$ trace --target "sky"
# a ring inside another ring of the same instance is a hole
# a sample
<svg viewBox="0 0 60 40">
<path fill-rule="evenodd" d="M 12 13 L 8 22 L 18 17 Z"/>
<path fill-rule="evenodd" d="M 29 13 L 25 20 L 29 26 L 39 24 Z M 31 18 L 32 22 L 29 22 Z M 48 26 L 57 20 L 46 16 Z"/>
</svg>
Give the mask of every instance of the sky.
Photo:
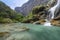
<svg viewBox="0 0 60 40">
<path fill-rule="evenodd" d="M 14 9 L 16 7 L 20 7 L 29 0 L 0 0 L 3 1 L 6 5 L 10 6 L 10 8 Z"/>
</svg>

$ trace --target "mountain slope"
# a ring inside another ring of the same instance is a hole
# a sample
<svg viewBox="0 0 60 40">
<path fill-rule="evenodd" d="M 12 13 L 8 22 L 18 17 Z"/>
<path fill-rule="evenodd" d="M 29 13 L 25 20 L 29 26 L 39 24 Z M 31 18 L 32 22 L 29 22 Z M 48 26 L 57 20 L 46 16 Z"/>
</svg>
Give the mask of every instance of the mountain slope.
<svg viewBox="0 0 60 40">
<path fill-rule="evenodd" d="M 8 6 L 4 3 L 0 1 L 0 23 L 4 23 L 16 21 L 14 22 L 19 21 L 21 21 L 21 19 L 23 16 L 19 13 L 18 13 L 13 10 Z"/>
<path fill-rule="evenodd" d="M 30 0 L 21 7 L 17 7 L 14 9 L 18 12 L 20 12 L 24 15 L 28 15 L 27 14 L 32 11 L 32 8 L 39 5 L 47 3 L 49 0 Z"/>
</svg>

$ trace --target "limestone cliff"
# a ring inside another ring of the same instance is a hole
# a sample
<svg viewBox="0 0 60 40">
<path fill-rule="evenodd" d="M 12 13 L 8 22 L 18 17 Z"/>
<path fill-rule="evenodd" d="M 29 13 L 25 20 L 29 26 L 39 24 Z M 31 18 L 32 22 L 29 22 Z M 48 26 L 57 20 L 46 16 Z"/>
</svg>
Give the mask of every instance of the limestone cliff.
<svg viewBox="0 0 60 40">
<path fill-rule="evenodd" d="M 28 16 L 29 12 L 31 12 L 33 7 L 38 6 L 42 4 L 44 4 L 48 3 L 49 0 L 29 0 L 28 2 L 23 5 L 21 6 L 23 7 L 17 7 L 14 9 L 18 12 L 22 12 L 21 13 L 26 16 L 27 14 Z"/>
</svg>

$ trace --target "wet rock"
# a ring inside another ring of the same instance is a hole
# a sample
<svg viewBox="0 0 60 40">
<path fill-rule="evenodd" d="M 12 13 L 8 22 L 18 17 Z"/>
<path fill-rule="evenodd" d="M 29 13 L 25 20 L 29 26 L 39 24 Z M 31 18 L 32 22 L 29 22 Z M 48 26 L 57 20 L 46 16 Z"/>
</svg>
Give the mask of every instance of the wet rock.
<svg viewBox="0 0 60 40">
<path fill-rule="evenodd" d="M 35 22 L 32 24 L 44 24 L 46 22 L 45 19 L 41 19 L 41 20 Z"/>
<path fill-rule="evenodd" d="M 40 21 L 40 24 L 44 24 L 46 22 L 45 19 L 38 20 Z"/>
<path fill-rule="evenodd" d="M 51 24 L 55 26 L 60 26 L 60 20 L 57 20 L 55 19 L 51 21 Z"/>
</svg>

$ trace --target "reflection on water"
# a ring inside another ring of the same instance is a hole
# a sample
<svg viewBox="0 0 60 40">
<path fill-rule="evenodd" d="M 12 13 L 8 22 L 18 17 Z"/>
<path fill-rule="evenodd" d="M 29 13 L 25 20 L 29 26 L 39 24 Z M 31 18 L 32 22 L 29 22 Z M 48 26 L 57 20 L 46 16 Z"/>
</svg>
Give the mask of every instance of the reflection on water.
<svg viewBox="0 0 60 40">
<path fill-rule="evenodd" d="M 39 25 L 29 24 L 16 23 L 11 23 L 13 24 L 1 24 L 0 27 L 0 40 L 60 40 L 60 27 L 54 27 L 56 26 L 51 27 Z M 29 29 L 29 30 L 28 31 L 28 29 Z M 7 36 L 7 34 L 8 34 L 8 35 Z"/>
</svg>

